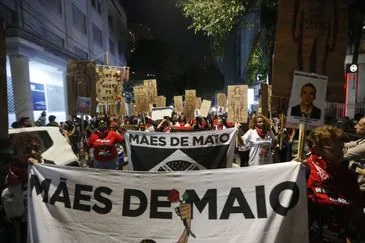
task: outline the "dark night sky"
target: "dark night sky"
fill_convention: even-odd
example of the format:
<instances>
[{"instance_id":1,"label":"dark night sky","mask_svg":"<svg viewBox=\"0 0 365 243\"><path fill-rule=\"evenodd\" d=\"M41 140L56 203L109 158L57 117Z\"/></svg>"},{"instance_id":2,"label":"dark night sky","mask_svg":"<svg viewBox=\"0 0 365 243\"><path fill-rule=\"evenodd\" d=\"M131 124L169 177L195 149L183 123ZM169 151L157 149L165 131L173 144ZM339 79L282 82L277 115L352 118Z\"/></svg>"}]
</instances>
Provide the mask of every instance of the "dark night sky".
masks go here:
<instances>
[{"instance_id":1,"label":"dark night sky","mask_svg":"<svg viewBox=\"0 0 365 243\"><path fill-rule=\"evenodd\" d=\"M120 0L127 13L128 23L141 23L150 26L152 33L155 37L167 42L176 47L180 53L184 54L189 60L198 64L203 62L203 57L211 55L208 39L201 34L195 35L193 30L189 30L186 28L190 25L190 20L185 18L182 14L180 9L175 7L176 1L174 0Z\"/></svg>"}]
</instances>

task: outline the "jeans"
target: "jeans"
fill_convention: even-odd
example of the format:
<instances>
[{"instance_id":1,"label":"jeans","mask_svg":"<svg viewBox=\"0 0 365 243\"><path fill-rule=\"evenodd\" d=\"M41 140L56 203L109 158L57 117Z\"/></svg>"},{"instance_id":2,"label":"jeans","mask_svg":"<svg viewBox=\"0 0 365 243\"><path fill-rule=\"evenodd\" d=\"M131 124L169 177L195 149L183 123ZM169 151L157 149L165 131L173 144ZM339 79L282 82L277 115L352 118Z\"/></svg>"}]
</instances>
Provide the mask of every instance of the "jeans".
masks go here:
<instances>
[{"instance_id":1,"label":"jeans","mask_svg":"<svg viewBox=\"0 0 365 243\"><path fill-rule=\"evenodd\" d=\"M95 160L95 168L104 169L108 169L115 170L117 167L117 161L115 158L114 160L104 161L99 161Z\"/></svg>"}]
</instances>

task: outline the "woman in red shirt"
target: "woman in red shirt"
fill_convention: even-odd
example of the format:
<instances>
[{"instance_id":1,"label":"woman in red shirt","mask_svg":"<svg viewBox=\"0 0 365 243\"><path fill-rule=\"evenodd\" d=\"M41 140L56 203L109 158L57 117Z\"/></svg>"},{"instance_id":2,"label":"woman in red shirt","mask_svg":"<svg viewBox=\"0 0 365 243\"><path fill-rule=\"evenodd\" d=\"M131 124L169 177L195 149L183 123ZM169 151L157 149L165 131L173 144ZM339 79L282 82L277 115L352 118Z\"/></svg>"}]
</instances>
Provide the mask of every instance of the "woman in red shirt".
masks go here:
<instances>
[{"instance_id":1,"label":"woman in red shirt","mask_svg":"<svg viewBox=\"0 0 365 243\"><path fill-rule=\"evenodd\" d=\"M348 231L352 217L358 208L362 204L360 200L360 192L355 175L340 163L343 156L343 150L344 144L343 140L344 134L342 130L332 126L323 126L315 129L311 132L307 138L311 154L307 161L307 166L309 177L307 181L310 242L346 242L346 238L352 238L353 232Z\"/></svg>"},{"instance_id":2,"label":"woman in red shirt","mask_svg":"<svg viewBox=\"0 0 365 243\"><path fill-rule=\"evenodd\" d=\"M117 165L117 161L118 153L115 145L124 141L123 136L111 129L108 129L108 126L104 123L99 126L97 131L93 132L90 136L88 140L88 145L94 149L95 168L106 169L116 169Z\"/></svg>"}]
</instances>

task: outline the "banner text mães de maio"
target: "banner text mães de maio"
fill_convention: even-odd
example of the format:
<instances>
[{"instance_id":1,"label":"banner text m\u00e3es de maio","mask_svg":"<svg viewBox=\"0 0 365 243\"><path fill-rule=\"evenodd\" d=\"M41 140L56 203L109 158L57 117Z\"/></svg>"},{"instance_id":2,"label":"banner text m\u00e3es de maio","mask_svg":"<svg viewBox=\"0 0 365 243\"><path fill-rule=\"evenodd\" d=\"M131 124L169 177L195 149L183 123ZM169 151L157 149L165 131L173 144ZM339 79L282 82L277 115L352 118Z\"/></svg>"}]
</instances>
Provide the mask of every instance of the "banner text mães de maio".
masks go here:
<instances>
[{"instance_id":1,"label":"banner text m\u00e3es de maio","mask_svg":"<svg viewBox=\"0 0 365 243\"><path fill-rule=\"evenodd\" d=\"M304 169L298 162L287 163L241 169L206 170L202 171L163 173L137 172L133 173L64 167L37 165L32 166L29 177L28 209L30 237L33 242L44 242L50 239L54 242L141 242L148 239L152 242L294 242L308 242L307 232L306 193Z\"/></svg>"}]
</instances>

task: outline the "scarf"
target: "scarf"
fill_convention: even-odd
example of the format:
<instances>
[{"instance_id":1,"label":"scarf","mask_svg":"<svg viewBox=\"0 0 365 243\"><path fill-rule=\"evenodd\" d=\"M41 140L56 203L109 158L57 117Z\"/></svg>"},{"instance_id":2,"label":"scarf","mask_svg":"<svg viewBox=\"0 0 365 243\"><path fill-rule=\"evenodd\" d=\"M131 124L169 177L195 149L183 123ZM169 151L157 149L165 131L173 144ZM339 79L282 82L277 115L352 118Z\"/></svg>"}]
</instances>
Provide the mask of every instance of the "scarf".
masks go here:
<instances>
[{"instance_id":1,"label":"scarf","mask_svg":"<svg viewBox=\"0 0 365 243\"><path fill-rule=\"evenodd\" d=\"M261 128L256 127L256 131L258 135L262 138L265 138L267 131Z\"/></svg>"},{"instance_id":2,"label":"scarf","mask_svg":"<svg viewBox=\"0 0 365 243\"><path fill-rule=\"evenodd\" d=\"M15 186L21 184L26 183L28 178L28 167L27 165L11 164L10 164L8 168L7 180L7 184L10 186Z\"/></svg>"}]
</instances>

